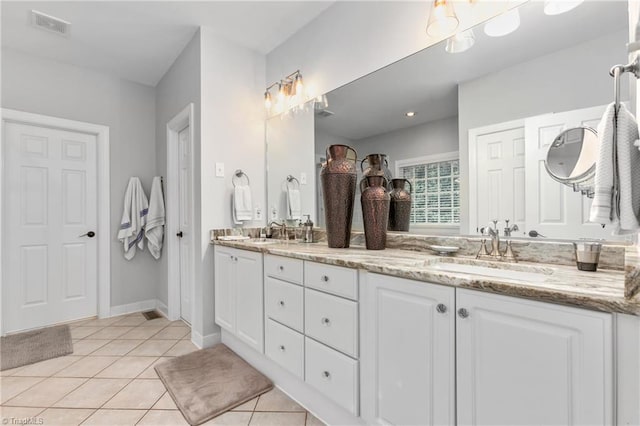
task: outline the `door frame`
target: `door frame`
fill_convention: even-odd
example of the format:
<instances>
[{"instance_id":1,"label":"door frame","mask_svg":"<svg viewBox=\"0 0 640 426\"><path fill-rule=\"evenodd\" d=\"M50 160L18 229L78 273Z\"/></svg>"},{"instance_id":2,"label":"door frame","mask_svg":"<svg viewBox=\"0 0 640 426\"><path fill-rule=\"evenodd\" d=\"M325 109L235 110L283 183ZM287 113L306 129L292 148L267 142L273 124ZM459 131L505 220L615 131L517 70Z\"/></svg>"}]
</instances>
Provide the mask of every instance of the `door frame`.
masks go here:
<instances>
[{"instance_id":1,"label":"door frame","mask_svg":"<svg viewBox=\"0 0 640 426\"><path fill-rule=\"evenodd\" d=\"M181 314L179 245L177 240L171 237L178 227L179 208L178 169L179 164L178 141L179 132L188 126L190 130L189 137L191 177L189 184L191 193L191 199L195 201L194 194L194 104L190 103L166 124L167 178L165 182L166 190L166 219L165 238L167 262L168 292L168 316L171 321L180 319ZM191 270L189 275L192 281L188 284L190 288L192 305L191 320L193 322L195 290L194 281L195 274L194 259L191 259L190 266ZM195 248L196 238L191 238L191 253L195 256ZM194 226L194 209L192 205L190 221Z\"/></svg>"},{"instance_id":2,"label":"door frame","mask_svg":"<svg viewBox=\"0 0 640 426\"><path fill-rule=\"evenodd\" d=\"M98 318L109 317L111 308L110 297L111 284L110 269L110 161L110 148L109 127L107 126L32 113L6 108L1 109L0 131L4 140L4 126L8 123L13 123L57 129L89 134L96 136L97 172L97 236L97 282ZM0 151L0 197L3 201L6 196L4 188L5 169L4 147ZM0 246L0 258L3 259L4 239L3 229L6 225L4 221L4 211L5 202L0 210L0 238L3 242ZM0 290L0 330L2 330L2 294ZM0 289L2 286L5 271L0 270Z\"/></svg>"}]
</instances>

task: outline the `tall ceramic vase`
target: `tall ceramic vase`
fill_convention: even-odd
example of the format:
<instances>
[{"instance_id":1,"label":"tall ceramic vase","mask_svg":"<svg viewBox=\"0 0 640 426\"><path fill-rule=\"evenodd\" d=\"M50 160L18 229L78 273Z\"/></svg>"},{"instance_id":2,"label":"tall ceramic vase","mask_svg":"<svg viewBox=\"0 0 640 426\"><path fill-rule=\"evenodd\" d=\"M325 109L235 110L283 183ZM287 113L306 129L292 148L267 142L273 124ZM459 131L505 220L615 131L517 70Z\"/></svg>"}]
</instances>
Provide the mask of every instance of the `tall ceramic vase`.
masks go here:
<instances>
[{"instance_id":1,"label":"tall ceramic vase","mask_svg":"<svg viewBox=\"0 0 640 426\"><path fill-rule=\"evenodd\" d=\"M365 235L366 248L369 250L381 250L385 249L389 214L390 196L386 189L387 183L386 179L382 176L366 176L366 182L367 186L362 193L361 198Z\"/></svg>"},{"instance_id":2,"label":"tall ceramic vase","mask_svg":"<svg viewBox=\"0 0 640 426\"><path fill-rule=\"evenodd\" d=\"M363 192L367 185L367 176L384 176L388 184L391 182L392 176L391 172L388 167L388 160L386 154L369 154L360 162L360 166L362 173L362 178L359 185L360 187L360 191ZM365 160L367 162L367 166L365 169L364 167Z\"/></svg>"},{"instance_id":3,"label":"tall ceramic vase","mask_svg":"<svg viewBox=\"0 0 640 426\"><path fill-rule=\"evenodd\" d=\"M345 145L331 145L326 149L327 161L323 165L320 173L323 193L327 238L329 248L348 248L350 243L352 220L356 189L357 173L356 165L357 153L353 148Z\"/></svg>"},{"instance_id":4,"label":"tall ceramic vase","mask_svg":"<svg viewBox=\"0 0 640 426\"><path fill-rule=\"evenodd\" d=\"M411 196L412 190L410 181L403 178L396 178L391 181L390 201L389 220L388 230L393 231L409 231L410 218L411 212L411 205L412 201ZM405 190L405 184L409 184L409 190Z\"/></svg>"}]
</instances>

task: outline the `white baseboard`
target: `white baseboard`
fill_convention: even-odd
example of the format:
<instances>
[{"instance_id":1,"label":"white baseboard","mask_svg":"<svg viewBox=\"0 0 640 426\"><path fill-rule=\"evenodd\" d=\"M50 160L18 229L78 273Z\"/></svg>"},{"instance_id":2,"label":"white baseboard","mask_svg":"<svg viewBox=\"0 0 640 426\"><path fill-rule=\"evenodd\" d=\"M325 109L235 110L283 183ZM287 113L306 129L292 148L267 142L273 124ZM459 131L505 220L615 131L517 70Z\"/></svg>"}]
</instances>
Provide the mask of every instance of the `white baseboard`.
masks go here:
<instances>
[{"instance_id":1,"label":"white baseboard","mask_svg":"<svg viewBox=\"0 0 640 426\"><path fill-rule=\"evenodd\" d=\"M299 403L318 418L328 425L365 425L363 419L355 416L303 381L289 372L261 353L248 346L226 330L222 330L222 342L230 348L251 365L272 380L276 386L293 399Z\"/></svg>"},{"instance_id":2,"label":"white baseboard","mask_svg":"<svg viewBox=\"0 0 640 426\"><path fill-rule=\"evenodd\" d=\"M156 308L164 317L168 319L168 308L166 304L161 301L157 299L156 300Z\"/></svg>"},{"instance_id":3,"label":"white baseboard","mask_svg":"<svg viewBox=\"0 0 640 426\"><path fill-rule=\"evenodd\" d=\"M141 301L123 305L112 306L110 310L110 316L116 316L133 313L145 311L152 310L156 309L158 303L157 299L148 299L150 300Z\"/></svg>"},{"instance_id":4,"label":"white baseboard","mask_svg":"<svg viewBox=\"0 0 640 426\"><path fill-rule=\"evenodd\" d=\"M192 331L192 343L201 349L214 346L216 344L221 342L221 336L220 332L210 334L203 336L199 333L195 331Z\"/></svg>"}]
</instances>

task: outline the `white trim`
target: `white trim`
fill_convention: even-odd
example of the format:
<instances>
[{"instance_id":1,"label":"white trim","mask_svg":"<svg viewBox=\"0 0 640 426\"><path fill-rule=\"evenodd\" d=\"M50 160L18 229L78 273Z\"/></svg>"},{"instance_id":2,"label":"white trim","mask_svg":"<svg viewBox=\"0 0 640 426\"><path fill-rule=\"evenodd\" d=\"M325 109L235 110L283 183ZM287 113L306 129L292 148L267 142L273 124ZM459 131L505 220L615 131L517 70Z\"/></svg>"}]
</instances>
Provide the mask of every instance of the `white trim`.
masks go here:
<instances>
[{"instance_id":1,"label":"white trim","mask_svg":"<svg viewBox=\"0 0 640 426\"><path fill-rule=\"evenodd\" d=\"M221 333L219 332L210 334L203 336L192 328L191 342L195 345L200 349L211 347L221 342L222 340Z\"/></svg>"},{"instance_id":2,"label":"white trim","mask_svg":"<svg viewBox=\"0 0 640 426\"><path fill-rule=\"evenodd\" d=\"M180 318L181 305L180 294L180 279L179 250L178 241L172 237L178 230L179 205L178 172L178 133L188 126L190 128L189 135L189 141L191 157L191 180L190 185L191 193L191 200L195 200L194 195L194 160L193 156L194 150L194 104L190 103L166 124L167 169L167 178L165 182L166 198L165 202L166 208L166 218L165 239L168 268L167 272L168 294L168 318L173 321ZM194 283L195 271L192 267L190 284L192 306L191 321L193 323L195 300L195 287ZM191 238L192 254L196 253L196 238ZM194 209L191 207L191 223L195 230Z\"/></svg>"},{"instance_id":3,"label":"white trim","mask_svg":"<svg viewBox=\"0 0 640 426\"><path fill-rule=\"evenodd\" d=\"M98 287L97 295L98 303L97 309L99 318L104 318L110 316L110 293L111 289L110 264L110 168L110 160L109 151L110 139L108 126L100 125L4 108L2 108L2 128L5 122L12 122L85 133L95 135L97 142L97 218L98 222L97 235L97 256L98 266L96 271ZM0 185L0 198L4 200L4 188ZM0 164L4 162L4 157L0 148ZM0 240L4 241L2 233L0 226ZM2 276L0 272L0 288L2 288ZM0 318L2 317L0 307Z\"/></svg>"},{"instance_id":4,"label":"white trim","mask_svg":"<svg viewBox=\"0 0 640 426\"><path fill-rule=\"evenodd\" d=\"M156 310L158 310L164 317L169 318L168 313L168 309L167 305L158 299L157 301L156 299Z\"/></svg>"},{"instance_id":5,"label":"white trim","mask_svg":"<svg viewBox=\"0 0 640 426\"><path fill-rule=\"evenodd\" d=\"M133 313L147 311L156 309L158 302L156 299L150 299L148 300L140 301L123 305L120 305L111 307L110 314L111 317L123 315Z\"/></svg>"},{"instance_id":6,"label":"white trim","mask_svg":"<svg viewBox=\"0 0 640 426\"><path fill-rule=\"evenodd\" d=\"M467 179L469 183L469 192L467 210L469 219L467 233L475 233L475 230L478 226L477 215L473 213L478 211L477 206L478 199L477 188L477 146L476 141L478 137L485 134L506 131L526 126L525 125L525 119L520 119L471 129L468 131L469 171Z\"/></svg>"}]
</instances>

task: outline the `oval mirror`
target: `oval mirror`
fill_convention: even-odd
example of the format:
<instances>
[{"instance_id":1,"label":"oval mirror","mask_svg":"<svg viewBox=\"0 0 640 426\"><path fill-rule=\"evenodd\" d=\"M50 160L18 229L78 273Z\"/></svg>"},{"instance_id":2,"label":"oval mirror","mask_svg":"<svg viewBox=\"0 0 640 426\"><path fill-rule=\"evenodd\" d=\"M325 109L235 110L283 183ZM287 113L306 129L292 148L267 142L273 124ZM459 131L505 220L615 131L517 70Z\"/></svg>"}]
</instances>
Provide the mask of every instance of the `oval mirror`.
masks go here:
<instances>
[{"instance_id":1,"label":"oval mirror","mask_svg":"<svg viewBox=\"0 0 640 426\"><path fill-rule=\"evenodd\" d=\"M545 167L549 175L558 182L577 188L580 184L592 179L595 174L595 168L598 155L599 142L598 141L597 133L594 129L587 127L579 127L566 130L557 136L549 148L545 162Z\"/></svg>"}]
</instances>

